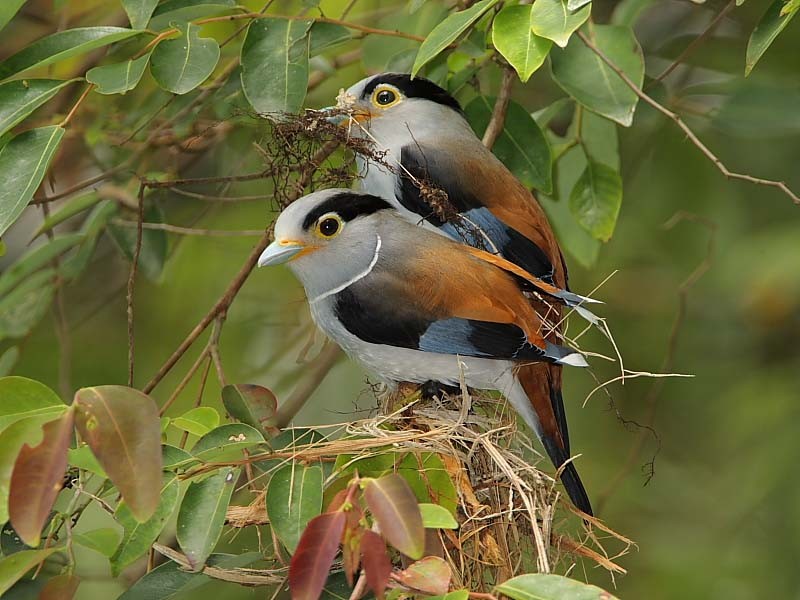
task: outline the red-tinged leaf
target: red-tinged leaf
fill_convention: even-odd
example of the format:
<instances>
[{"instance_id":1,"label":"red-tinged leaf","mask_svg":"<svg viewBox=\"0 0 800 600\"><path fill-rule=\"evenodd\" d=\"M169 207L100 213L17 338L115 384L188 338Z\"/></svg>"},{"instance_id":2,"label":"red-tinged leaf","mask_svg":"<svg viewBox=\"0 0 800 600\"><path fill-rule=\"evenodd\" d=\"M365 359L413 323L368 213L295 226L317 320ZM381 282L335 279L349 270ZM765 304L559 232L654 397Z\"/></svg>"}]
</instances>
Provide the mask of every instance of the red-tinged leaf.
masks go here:
<instances>
[{"instance_id":1,"label":"red-tinged leaf","mask_svg":"<svg viewBox=\"0 0 800 600\"><path fill-rule=\"evenodd\" d=\"M0 597L3 597L6 592L22 577L30 570L43 561L52 554L63 549L59 548L49 548L40 550L22 550L6 556L0 560Z\"/></svg>"},{"instance_id":2,"label":"red-tinged leaf","mask_svg":"<svg viewBox=\"0 0 800 600\"><path fill-rule=\"evenodd\" d=\"M348 489L343 489L336 493L336 494L330 502L326 512L334 512L339 511L342 507L348 495Z\"/></svg>"},{"instance_id":3,"label":"red-tinged leaf","mask_svg":"<svg viewBox=\"0 0 800 600\"><path fill-rule=\"evenodd\" d=\"M361 520L363 517L363 511L359 508L354 506L345 512L346 518L346 524L342 542L343 566L348 583L352 588L354 580L354 576L357 571L360 564L360 557L361 541L364 530L361 524Z\"/></svg>"},{"instance_id":4,"label":"red-tinged leaf","mask_svg":"<svg viewBox=\"0 0 800 600\"><path fill-rule=\"evenodd\" d=\"M364 495L369 509L376 520L384 536L392 546L411 558L418 559L423 556L425 544L425 532L419 507L415 495L405 480L397 474L391 474L380 478L371 480L365 486Z\"/></svg>"},{"instance_id":5,"label":"red-tinged leaf","mask_svg":"<svg viewBox=\"0 0 800 600\"><path fill-rule=\"evenodd\" d=\"M367 582L370 588L379 600L382 600L387 585L392 571L392 564L388 555L385 542L379 535L372 531L364 531L361 543L361 556Z\"/></svg>"},{"instance_id":6,"label":"red-tinged leaf","mask_svg":"<svg viewBox=\"0 0 800 600\"><path fill-rule=\"evenodd\" d=\"M68 458L67 454L72 436L74 419L74 412L69 410L59 419L46 423L43 427L43 438L41 443L33 448L25 443L17 457L11 479L9 495L9 511L10 521L22 541L29 546L34 547L38 546L41 532L63 483L63 479L67 466Z\"/></svg>"},{"instance_id":7,"label":"red-tinged leaf","mask_svg":"<svg viewBox=\"0 0 800 600\"><path fill-rule=\"evenodd\" d=\"M40 592L38 600L73 600L80 583L80 579L77 576L65 573L50 579Z\"/></svg>"},{"instance_id":8,"label":"red-tinged leaf","mask_svg":"<svg viewBox=\"0 0 800 600\"><path fill-rule=\"evenodd\" d=\"M228 414L237 420L253 427L264 433L271 433L275 434L279 431L274 427L274 421L277 405L276 397L268 388L254 384L234 384L223 387L222 392L223 403Z\"/></svg>"},{"instance_id":9,"label":"red-tinged leaf","mask_svg":"<svg viewBox=\"0 0 800 600\"><path fill-rule=\"evenodd\" d=\"M120 493L136 519L143 522L151 517L159 504L162 474L161 432L157 406L151 398L135 389L122 386L109 385L81 389L75 394L76 422L78 429L105 471Z\"/></svg>"},{"instance_id":10,"label":"red-tinged leaf","mask_svg":"<svg viewBox=\"0 0 800 600\"><path fill-rule=\"evenodd\" d=\"M448 592L452 574L449 565L441 558L430 556L422 559L410 565L407 569L396 574L395 579L404 586L427 594L440 596Z\"/></svg>"},{"instance_id":11,"label":"red-tinged leaf","mask_svg":"<svg viewBox=\"0 0 800 600\"><path fill-rule=\"evenodd\" d=\"M345 525L346 517L344 512L323 513L310 521L306 527L291 561L289 571L289 583L292 600L317 600L322 591L338 549Z\"/></svg>"}]
</instances>

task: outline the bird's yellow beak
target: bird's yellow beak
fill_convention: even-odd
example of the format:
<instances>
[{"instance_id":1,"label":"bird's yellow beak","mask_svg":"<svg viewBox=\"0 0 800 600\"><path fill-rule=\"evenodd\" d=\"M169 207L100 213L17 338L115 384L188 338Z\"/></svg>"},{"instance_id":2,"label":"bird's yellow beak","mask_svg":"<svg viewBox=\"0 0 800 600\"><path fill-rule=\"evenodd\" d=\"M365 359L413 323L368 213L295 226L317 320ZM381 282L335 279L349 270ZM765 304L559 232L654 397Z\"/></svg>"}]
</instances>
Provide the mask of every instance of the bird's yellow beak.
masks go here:
<instances>
[{"instance_id":1,"label":"bird's yellow beak","mask_svg":"<svg viewBox=\"0 0 800 600\"><path fill-rule=\"evenodd\" d=\"M355 107L351 112L346 113L340 112L335 112L340 110L338 106L331 106L320 109L321 112L332 113L325 119L329 122L343 127L347 127L354 121L357 123L362 123L371 119L373 116L371 112L362 108Z\"/></svg>"},{"instance_id":2,"label":"bird's yellow beak","mask_svg":"<svg viewBox=\"0 0 800 600\"><path fill-rule=\"evenodd\" d=\"M300 241L280 239L272 242L263 252L260 256L257 263L259 267L276 265L285 263L305 251L311 250Z\"/></svg>"}]
</instances>

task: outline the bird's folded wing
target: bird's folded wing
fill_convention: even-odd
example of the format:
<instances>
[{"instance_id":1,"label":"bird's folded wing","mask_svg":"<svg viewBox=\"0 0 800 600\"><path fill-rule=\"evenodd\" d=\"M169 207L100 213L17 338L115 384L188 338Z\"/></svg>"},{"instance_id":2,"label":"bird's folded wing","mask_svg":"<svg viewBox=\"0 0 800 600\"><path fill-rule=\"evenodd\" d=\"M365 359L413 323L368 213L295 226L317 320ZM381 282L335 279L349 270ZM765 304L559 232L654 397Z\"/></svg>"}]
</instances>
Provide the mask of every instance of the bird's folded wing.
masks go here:
<instances>
[{"instance_id":1,"label":"bird's folded wing","mask_svg":"<svg viewBox=\"0 0 800 600\"><path fill-rule=\"evenodd\" d=\"M509 360L548 360L559 361L575 353L544 341L541 321L514 279L508 272L473 256L466 247L433 236L439 243L434 242L423 248L410 248L407 256L390 268L378 266L367 276L336 295L335 311L342 323L351 333L368 342L438 353Z\"/></svg>"}]
</instances>

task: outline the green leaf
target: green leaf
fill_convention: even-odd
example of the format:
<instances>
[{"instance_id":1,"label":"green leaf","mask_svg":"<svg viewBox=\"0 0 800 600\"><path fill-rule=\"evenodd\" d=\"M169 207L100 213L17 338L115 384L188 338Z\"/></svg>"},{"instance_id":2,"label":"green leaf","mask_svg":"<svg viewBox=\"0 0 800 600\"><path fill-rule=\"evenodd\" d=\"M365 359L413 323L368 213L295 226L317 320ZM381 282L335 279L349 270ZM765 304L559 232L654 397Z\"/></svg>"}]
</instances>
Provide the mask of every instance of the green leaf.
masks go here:
<instances>
[{"instance_id":1,"label":"green leaf","mask_svg":"<svg viewBox=\"0 0 800 600\"><path fill-rule=\"evenodd\" d=\"M323 22L313 22L309 31L310 42L309 43L309 55L314 56L330 48L353 39L349 29L341 25Z\"/></svg>"},{"instance_id":2,"label":"green leaf","mask_svg":"<svg viewBox=\"0 0 800 600\"><path fill-rule=\"evenodd\" d=\"M36 109L55 96L61 89L78 80L29 79L31 80L14 80L0 85L0 135L4 134L27 117Z\"/></svg>"},{"instance_id":3,"label":"green leaf","mask_svg":"<svg viewBox=\"0 0 800 600\"><path fill-rule=\"evenodd\" d=\"M97 92L104 95L117 94L124 94L137 86L145 70L150 59L150 53L139 58L118 63L95 67L89 70L86 74L87 81L94 84Z\"/></svg>"},{"instance_id":4,"label":"green leaf","mask_svg":"<svg viewBox=\"0 0 800 600\"><path fill-rule=\"evenodd\" d=\"M70 448L68 452L68 461L71 466L86 470L99 476L104 479L109 478L103 469L92 452L90 447L86 444L82 444L77 448Z\"/></svg>"},{"instance_id":5,"label":"green leaf","mask_svg":"<svg viewBox=\"0 0 800 600\"><path fill-rule=\"evenodd\" d=\"M748 76L757 63L769 47L797 13L800 8L800 4L795 6L785 5L784 0L774 0L762 17L750 36L747 47L745 69L745 76ZM788 12L784 12L784 6L789 6Z\"/></svg>"},{"instance_id":6,"label":"green leaf","mask_svg":"<svg viewBox=\"0 0 800 600\"><path fill-rule=\"evenodd\" d=\"M124 9L129 19L132 29L144 29L147 25L159 0L121 0Z\"/></svg>"},{"instance_id":7,"label":"green leaf","mask_svg":"<svg viewBox=\"0 0 800 600\"><path fill-rule=\"evenodd\" d=\"M585 107L626 127L631 125L638 98L634 91L596 54L583 43L576 40L565 49L551 52L551 66L554 79L563 89ZM640 88L644 77L644 63L641 49L631 29L623 26L598 25L587 29L586 34L600 50Z\"/></svg>"},{"instance_id":8,"label":"green leaf","mask_svg":"<svg viewBox=\"0 0 800 600\"><path fill-rule=\"evenodd\" d=\"M409 565L406 569L395 574L396 580L405 586L431 595L443 595L447 593L452 576L451 569L446 561L436 556L428 556Z\"/></svg>"},{"instance_id":9,"label":"green leaf","mask_svg":"<svg viewBox=\"0 0 800 600\"><path fill-rule=\"evenodd\" d=\"M492 28L492 40L495 47L517 72L521 81L526 82L530 77L544 62L552 45L552 41L534 34L531 28L532 5L516 5L506 7L495 17Z\"/></svg>"},{"instance_id":10,"label":"green leaf","mask_svg":"<svg viewBox=\"0 0 800 600\"><path fill-rule=\"evenodd\" d=\"M178 447L166 444L162 444L162 453L163 469L167 470L171 470L188 465L195 461L194 457L188 452Z\"/></svg>"},{"instance_id":11,"label":"green leaf","mask_svg":"<svg viewBox=\"0 0 800 600\"><path fill-rule=\"evenodd\" d=\"M425 533L417 500L405 480L397 474L392 474L368 481L364 489L364 497L370 511L380 527L382 533L389 543L411 559L420 559L424 553Z\"/></svg>"},{"instance_id":12,"label":"green leaf","mask_svg":"<svg viewBox=\"0 0 800 600\"><path fill-rule=\"evenodd\" d=\"M242 457L241 451L264 443L264 439L260 432L250 426L239 423L224 424L211 431L199 439L192 449L192 454L196 459L206 462L223 462L229 460L235 460Z\"/></svg>"},{"instance_id":13,"label":"green leaf","mask_svg":"<svg viewBox=\"0 0 800 600\"><path fill-rule=\"evenodd\" d=\"M589 158L586 169L577 182L570 196L569 203L570 209L580 225L590 233L593 237L602 241L609 241L614 231L622 200L622 182L619 173L615 170L601 163L594 162Z\"/></svg>"},{"instance_id":14,"label":"green leaf","mask_svg":"<svg viewBox=\"0 0 800 600\"><path fill-rule=\"evenodd\" d=\"M183 24L200 18L213 16L229 12L237 7L237 0L167 0L158 5L149 24L150 29L157 30L164 29L174 23Z\"/></svg>"},{"instance_id":15,"label":"green leaf","mask_svg":"<svg viewBox=\"0 0 800 600\"><path fill-rule=\"evenodd\" d=\"M53 553L62 549L60 548L49 548L40 550L25 550L15 553L0 560L0 597L4 594L27 572L43 561Z\"/></svg>"},{"instance_id":16,"label":"green leaf","mask_svg":"<svg viewBox=\"0 0 800 600\"><path fill-rule=\"evenodd\" d=\"M585 152L594 162L601 163L618 171L620 167L619 147L616 123L589 111L585 111L580 119L581 123L580 140Z\"/></svg>"},{"instance_id":17,"label":"green leaf","mask_svg":"<svg viewBox=\"0 0 800 600\"><path fill-rule=\"evenodd\" d=\"M3 377L11 373L18 359L20 354L18 346L13 346L6 349L0 356L0 377Z\"/></svg>"},{"instance_id":18,"label":"green leaf","mask_svg":"<svg viewBox=\"0 0 800 600\"><path fill-rule=\"evenodd\" d=\"M547 574L527 574L512 578L495 587L495 590L515 600L616 600L616 598L601 588L559 575Z\"/></svg>"},{"instance_id":19,"label":"green leaf","mask_svg":"<svg viewBox=\"0 0 800 600\"><path fill-rule=\"evenodd\" d=\"M576 12L571 12L565 0L536 0L533 5L531 16L531 27L535 34L551 40L562 48L566 47L572 34L589 18L592 5L588 4Z\"/></svg>"},{"instance_id":20,"label":"green leaf","mask_svg":"<svg viewBox=\"0 0 800 600\"><path fill-rule=\"evenodd\" d=\"M57 126L49 126L26 131L14 137L0 149L0 236L4 233L23 211L39 186L64 134L64 129Z\"/></svg>"},{"instance_id":21,"label":"green leaf","mask_svg":"<svg viewBox=\"0 0 800 600\"><path fill-rule=\"evenodd\" d=\"M171 424L181 430L199 436L203 436L213 429L219 426L220 420L220 416L216 409L209 407L197 407L188 411L182 415L172 420Z\"/></svg>"},{"instance_id":22,"label":"green leaf","mask_svg":"<svg viewBox=\"0 0 800 600\"><path fill-rule=\"evenodd\" d=\"M496 4L498 0L480 0L467 9L450 15L443 21L435 27L422 43L415 59L411 72L414 77L422 67L437 56L455 41L487 11Z\"/></svg>"},{"instance_id":23,"label":"green leaf","mask_svg":"<svg viewBox=\"0 0 800 600\"><path fill-rule=\"evenodd\" d=\"M525 109L512 100L509 104L503 130L492 148L493 152L526 187L534 187L548 194L552 189L552 152L544 134L535 120ZM491 118L495 99L480 95L466 106L465 113L469 122L479 136L483 134Z\"/></svg>"},{"instance_id":24,"label":"green leaf","mask_svg":"<svg viewBox=\"0 0 800 600\"><path fill-rule=\"evenodd\" d=\"M276 412L277 402L274 394L268 389L262 386L251 384L235 384L222 387L222 400L228 414L240 422L250 425L263 433L267 433Z\"/></svg>"},{"instance_id":25,"label":"green leaf","mask_svg":"<svg viewBox=\"0 0 800 600\"><path fill-rule=\"evenodd\" d=\"M99 195L95 192L91 192L73 197L61 204L57 211L50 214L43 222L33 235L33 239L44 233L51 230L68 219L92 207L100 201Z\"/></svg>"},{"instance_id":26,"label":"green leaf","mask_svg":"<svg viewBox=\"0 0 800 600\"><path fill-rule=\"evenodd\" d=\"M27 0L4 0L0 5L0 30L2 30L12 19L26 1Z\"/></svg>"},{"instance_id":27,"label":"green leaf","mask_svg":"<svg viewBox=\"0 0 800 600\"><path fill-rule=\"evenodd\" d=\"M62 487L63 479L67 466L67 452L73 434L74 410L68 410L58 419L44 424L42 442L33 447L26 443L21 449L15 461L10 483L9 496L9 520L21 540L27 545L33 547L38 546L42 529L47 521L56 498Z\"/></svg>"},{"instance_id":28,"label":"green leaf","mask_svg":"<svg viewBox=\"0 0 800 600\"><path fill-rule=\"evenodd\" d=\"M585 5L590 3L592 0L568 0L567 5L568 10L572 11L576 11Z\"/></svg>"},{"instance_id":29,"label":"green leaf","mask_svg":"<svg viewBox=\"0 0 800 600\"><path fill-rule=\"evenodd\" d=\"M0 340L8 337L17 338L27 335L30 331L46 313L52 301L55 291L55 271L51 269L45 269L27 278L10 293L0 299Z\"/></svg>"},{"instance_id":30,"label":"green leaf","mask_svg":"<svg viewBox=\"0 0 800 600\"><path fill-rule=\"evenodd\" d=\"M461 590L456 590L443 595L437 596L429 597L425 600L467 600L469 597L469 590L463 589Z\"/></svg>"},{"instance_id":31,"label":"green leaf","mask_svg":"<svg viewBox=\"0 0 800 600\"><path fill-rule=\"evenodd\" d=\"M76 533L73 538L76 543L99 553L108 558L113 555L120 541L119 533L116 529L108 528L101 528L82 533Z\"/></svg>"},{"instance_id":32,"label":"green leaf","mask_svg":"<svg viewBox=\"0 0 800 600\"><path fill-rule=\"evenodd\" d=\"M239 469L223 468L218 473L199 482L192 482L187 490L180 507L177 522L177 540L194 571L198 571L202 568L222 533L227 508L239 474Z\"/></svg>"},{"instance_id":33,"label":"green leaf","mask_svg":"<svg viewBox=\"0 0 800 600\"><path fill-rule=\"evenodd\" d=\"M403 477L412 489L419 502L431 502L441 506L450 511L453 515L457 514L459 503L458 493L444 463L439 455L431 452L424 452L420 453L408 453L393 470Z\"/></svg>"},{"instance_id":34,"label":"green leaf","mask_svg":"<svg viewBox=\"0 0 800 600\"><path fill-rule=\"evenodd\" d=\"M154 514L145 522L138 522L125 502L120 503L115 513L116 520L124 529L122 540L111 557L112 576L116 577L125 568L147 552L160 535L167 521L173 513L179 499L180 487L176 474L164 474L163 483L160 490L160 501Z\"/></svg>"},{"instance_id":35,"label":"green leaf","mask_svg":"<svg viewBox=\"0 0 800 600\"><path fill-rule=\"evenodd\" d=\"M457 529L459 525L449 510L436 504L424 503L420 503L419 507L422 517L424 528Z\"/></svg>"},{"instance_id":36,"label":"green leaf","mask_svg":"<svg viewBox=\"0 0 800 600\"><path fill-rule=\"evenodd\" d=\"M303 531L310 520L320 514L322 509L323 483L323 473L321 468L317 466L307 467L293 462L276 471L269 482L266 495L266 510L274 532L290 553L294 553L300 540Z\"/></svg>"},{"instance_id":37,"label":"green leaf","mask_svg":"<svg viewBox=\"0 0 800 600\"><path fill-rule=\"evenodd\" d=\"M44 416L54 419L67 408L64 402L47 386L37 381L23 377L16 376L0 377L0 427L0 432L15 422L29 417Z\"/></svg>"},{"instance_id":38,"label":"green leaf","mask_svg":"<svg viewBox=\"0 0 800 600\"><path fill-rule=\"evenodd\" d=\"M83 240L83 235L79 233L74 233L58 236L26 253L0 276L0 295L5 294L32 273L49 264L56 258Z\"/></svg>"},{"instance_id":39,"label":"green leaf","mask_svg":"<svg viewBox=\"0 0 800 600\"><path fill-rule=\"evenodd\" d=\"M642 12L657 0L621 0L615 5L610 22L611 24L622 25L633 27Z\"/></svg>"},{"instance_id":40,"label":"green leaf","mask_svg":"<svg viewBox=\"0 0 800 600\"><path fill-rule=\"evenodd\" d=\"M295 113L299 111L305 98L308 80L309 31L312 21L291 21L273 18L264 18L253 21L248 29L241 53L241 81L245 96L253 108L259 113L265 114L282 112Z\"/></svg>"},{"instance_id":41,"label":"green leaf","mask_svg":"<svg viewBox=\"0 0 800 600\"><path fill-rule=\"evenodd\" d=\"M11 76L35 67L42 67L128 38L143 33L140 31L117 27L111 27L101 26L70 29L46 36L26 46L18 52L0 63L0 79L6 79Z\"/></svg>"},{"instance_id":42,"label":"green leaf","mask_svg":"<svg viewBox=\"0 0 800 600\"><path fill-rule=\"evenodd\" d=\"M220 51L218 43L212 38L199 38L200 27L191 23L178 26L181 32L181 37L160 42L152 53L150 63L150 72L160 87L175 94L186 94L200 85L213 73L219 59Z\"/></svg>"},{"instance_id":43,"label":"green leaf","mask_svg":"<svg viewBox=\"0 0 800 600\"><path fill-rule=\"evenodd\" d=\"M73 405L76 409L76 427L138 520L143 521L150 518L159 504L159 489L162 478L161 461L160 425L157 406L151 398L135 389L116 385L81 388L76 394Z\"/></svg>"},{"instance_id":44,"label":"green leaf","mask_svg":"<svg viewBox=\"0 0 800 600\"><path fill-rule=\"evenodd\" d=\"M19 452L24 444L34 447L40 444L43 436L42 426L49 421L53 420L59 415L47 414L40 414L35 416L30 416L15 422L0 432L0 523L8 522L8 500L10 483L14 465ZM62 411L66 410L66 406L62 406Z\"/></svg>"},{"instance_id":45,"label":"green leaf","mask_svg":"<svg viewBox=\"0 0 800 600\"><path fill-rule=\"evenodd\" d=\"M38 600L72 600L74 597L80 584L80 577L69 573L64 573L49 579L39 593Z\"/></svg>"},{"instance_id":46,"label":"green leaf","mask_svg":"<svg viewBox=\"0 0 800 600\"><path fill-rule=\"evenodd\" d=\"M81 228L81 232L84 236L84 240L77 252L63 260L61 264L60 275L67 280L73 280L80 276L88 265L96 246L99 235L101 234L110 218L118 211L118 204L111 200L103 200L88 215Z\"/></svg>"},{"instance_id":47,"label":"green leaf","mask_svg":"<svg viewBox=\"0 0 800 600\"><path fill-rule=\"evenodd\" d=\"M143 576L118 598L118 600L166 600L176 598L187 598L187 593L213 581L210 577L201 573L193 573L184 569L175 562L167 561ZM212 554L207 561L209 565L225 569L230 569L244 567L254 562L260 558L260 553L247 553L239 555Z\"/></svg>"},{"instance_id":48,"label":"green leaf","mask_svg":"<svg viewBox=\"0 0 800 600\"><path fill-rule=\"evenodd\" d=\"M152 281L158 281L161 276L167 256L168 246L167 234L164 230L144 229L142 237L142 243L139 258L139 271ZM132 262L135 251L137 236L137 231L135 227L120 225L109 223L106 230L119 249L128 260ZM146 222L163 223L163 214L158 205L154 204L145 210L144 217Z\"/></svg>"}]
</instances>

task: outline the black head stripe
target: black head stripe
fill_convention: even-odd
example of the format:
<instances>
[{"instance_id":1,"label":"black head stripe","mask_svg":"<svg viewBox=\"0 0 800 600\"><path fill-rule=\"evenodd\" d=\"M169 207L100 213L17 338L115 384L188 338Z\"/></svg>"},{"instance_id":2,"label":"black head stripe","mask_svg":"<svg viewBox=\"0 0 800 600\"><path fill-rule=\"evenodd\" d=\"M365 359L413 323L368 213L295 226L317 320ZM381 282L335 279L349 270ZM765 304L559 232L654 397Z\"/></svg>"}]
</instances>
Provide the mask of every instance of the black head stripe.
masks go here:
<instances>
[{"instance_id":1,"label":"black head stripe","mask_svg":"<svg viewBox=\"0 0 800 600\"><path fill-rule=\"evenodd\" d=\"M308 229L323 215L333 212L337 214L346 222L351 221L360 216L369 215L381 210L394 208L387 201L380 197L366 194L358 194L347 191L343 191L328 198L317 206L307 214L303 222L303 228Z\"/></svg>"},{"instance_id":2,"label":"black head stripe","mask_svg":"<svg viewBox=\"0 0 800 600\"><path fill-rule=\"evenodd\" d=\"M395 86L408 98L423 98L449 107L461 114L464 114L459 103L448 92L429 80L419 77L412 79L411 75L402 73L385 73L373 77L367 84L362 95L362 99L368 98L380 84L389 84Z\"/></svg>"}]
</instances>

